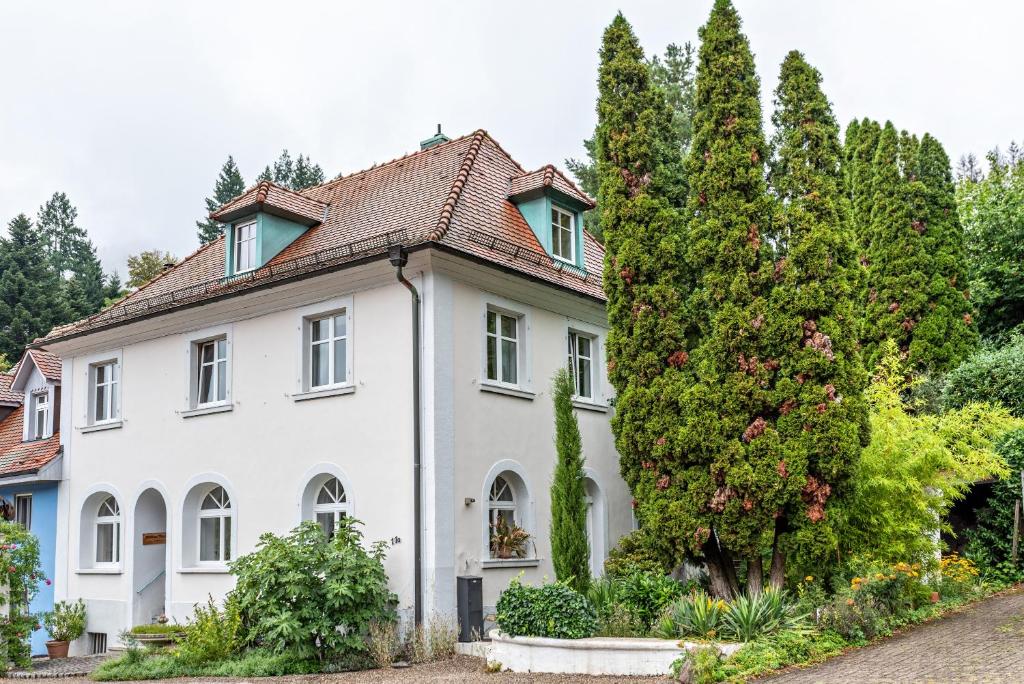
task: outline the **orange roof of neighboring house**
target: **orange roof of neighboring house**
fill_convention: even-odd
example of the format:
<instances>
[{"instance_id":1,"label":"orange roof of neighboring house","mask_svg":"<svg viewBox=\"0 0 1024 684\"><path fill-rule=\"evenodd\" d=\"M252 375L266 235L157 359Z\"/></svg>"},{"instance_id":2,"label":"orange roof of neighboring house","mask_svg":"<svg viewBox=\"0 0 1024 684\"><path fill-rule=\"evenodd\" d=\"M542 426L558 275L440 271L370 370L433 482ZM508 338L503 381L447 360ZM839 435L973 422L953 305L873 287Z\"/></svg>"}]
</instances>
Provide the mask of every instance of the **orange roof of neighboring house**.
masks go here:
<instances>
[{"instance_id":1,"label":"orange roof of neighboring house","mask_svg":"<svg viewBox=\"0 0 1024 684\"><path fill-rule=\"evenodd\" d=\"M139 317L266 285L383 254L391 244L441 247L601 301L605 300L602 288L603 248L591 235L584 233L584 270L556 261L542 248L528 224L509 198L511 187L544 182L590 206L593 201L551 166L529 174L483 130L446 142L296 193L263 182L212 214L222 219L238 211L241 217L259 203L260 188L266 188L264 203L289 204L291 213L309 215L320 211L321 221L303 233L263 267L230 279L225 278L224 236L206 245L112 307L81 321L53 329L42 343L114 325Z\"/></svg>"},{"instance_id":2,"label":"orange roof of neighboring house","mask_svg":"<svg viewBox=\"0 0 1024 684\"><path fill-rule=\"evenodd\" d=\"M60 449L59 432L46 439L27 442L22 441L23 433L24 407L20 406L0 422L0 477L32 473L37 471L56 457Z\"/></svg>"},{"instance_id":3,"label":"orange roof of neighboring house","mask_svg":"<svg viewBox=\"0 0 1024 684\"><path fill-rule=\"evenodd\" d=\"M0 404L21 404L24 398L22 393L12 390L11 385L14 379L13 373L2 373L0 376Z\"/></svg>"}]
</instances>

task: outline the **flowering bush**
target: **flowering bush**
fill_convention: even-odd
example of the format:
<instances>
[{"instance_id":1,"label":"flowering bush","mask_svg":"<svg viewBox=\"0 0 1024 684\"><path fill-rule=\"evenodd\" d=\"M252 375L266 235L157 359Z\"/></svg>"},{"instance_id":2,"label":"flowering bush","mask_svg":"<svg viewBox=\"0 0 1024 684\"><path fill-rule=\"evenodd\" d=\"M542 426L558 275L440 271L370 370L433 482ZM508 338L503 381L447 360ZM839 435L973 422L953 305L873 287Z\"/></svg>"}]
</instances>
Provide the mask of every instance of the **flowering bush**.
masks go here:
<instances>
[{"instance_id":1,"label":"flowering bush","mask_svg":"<svg viewBox=\"0 0 1024 684\"><path fill-rule=\"evenodd\" d=\"M980 572L976 564L970 560L953 553L942 558L939 565L940 576L939 589L943 596L953 598L965 596L970 593L980 585Z\"/></svg>"},{"instance_id":2,"label":"flowering bush","mask_svg":"<svg viewBox=\"0 0 1024 684\"><path fill-rule=\"evenodd\" d=\"M29 612L28 605L38 592L41 583L50 584L50 580L46 578L39 564L38 540L22 526L8 521L0 520L0 574L3 590L0 601L10 601L6 611L7 615L0 618L0 671L5 670L8 661L22 668L30 663L29 637L32 631L40 628L38 617Z\"/></svg>"}]
</instances>

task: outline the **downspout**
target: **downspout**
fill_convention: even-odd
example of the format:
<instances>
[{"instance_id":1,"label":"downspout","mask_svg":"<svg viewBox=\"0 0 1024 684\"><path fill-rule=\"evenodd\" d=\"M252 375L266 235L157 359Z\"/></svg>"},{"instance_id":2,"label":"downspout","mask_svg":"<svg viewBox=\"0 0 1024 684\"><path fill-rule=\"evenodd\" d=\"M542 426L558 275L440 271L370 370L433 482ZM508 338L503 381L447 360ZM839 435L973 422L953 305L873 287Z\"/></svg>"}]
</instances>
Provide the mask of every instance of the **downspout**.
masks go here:
<instances>
[{"instance_id":1,"label":"downspout","mask_svg":"<svg viewBox=\"0 0 1024 684\"><path fill-rule=\"evenodd\" d=\"M412 361L413 383L413 440L414 509L414 620L416 625L421 625L423 620L422 571L422 499L421 437L420 346L420 296L416 288L403 274L403 268L407 263L408 257L403 245L394 245L389 248L389 260L396 269L397 280L410 292L412 305Z\"/></svg>"}]
</instances>

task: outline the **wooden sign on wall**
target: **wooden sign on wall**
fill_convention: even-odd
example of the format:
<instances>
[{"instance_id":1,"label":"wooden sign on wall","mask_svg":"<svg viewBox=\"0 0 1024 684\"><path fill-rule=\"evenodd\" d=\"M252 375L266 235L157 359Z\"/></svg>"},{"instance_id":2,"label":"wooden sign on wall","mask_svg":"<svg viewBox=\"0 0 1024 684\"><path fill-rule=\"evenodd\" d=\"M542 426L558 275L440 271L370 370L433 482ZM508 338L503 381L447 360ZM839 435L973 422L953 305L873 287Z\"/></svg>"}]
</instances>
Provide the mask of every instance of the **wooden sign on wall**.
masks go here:
<instances>
[{"instance_id":1,"label":"wooden sign on wall","mask_svg":"<svg viewBox=\"0 0 1024 684\"><path fill-rule=\"evenodd\" d=\"M161 545L166 543L166 532L155 532L153 533L143 533L142 538L142 543L144 546L151 545Z\"/></svg>"}]
</instances>

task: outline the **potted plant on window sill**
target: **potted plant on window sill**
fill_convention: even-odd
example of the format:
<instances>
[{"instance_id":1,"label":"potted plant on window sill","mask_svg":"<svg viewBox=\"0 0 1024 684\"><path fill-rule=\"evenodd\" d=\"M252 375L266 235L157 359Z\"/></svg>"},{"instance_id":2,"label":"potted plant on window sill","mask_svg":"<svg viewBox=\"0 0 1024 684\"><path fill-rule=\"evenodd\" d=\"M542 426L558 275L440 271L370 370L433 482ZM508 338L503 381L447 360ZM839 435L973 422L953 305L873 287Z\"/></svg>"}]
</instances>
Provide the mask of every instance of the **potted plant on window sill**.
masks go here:
<instances>
[{"instance_id":1,"label":"potted plant on window sill","mask_svg":"<svg viewBox=\"0 0 1024 684\"><path fill-rule=\"evenodd\" d=\"M43 623L51 638L46 644L48 654L50 659L59 659L67 657L70 643L83 635L85 629L86 611L84 603L80 598L78 601L73 603L62 601L56 603L53 610L43 615Z\"/></svg>"},{"instance_id":2,"label":"potted plant on window sill","mask_svg":"<svg viewBox=\"0 0 1024 684\"><path fill-rule=\"evenodd\" d=\"M509 523L505 518L501 517L491 526L490 545L492 557L498 559L524 558L526 554L527 543L531 537L528 533L514 523Z\"/></svg>"}]
</instances>

